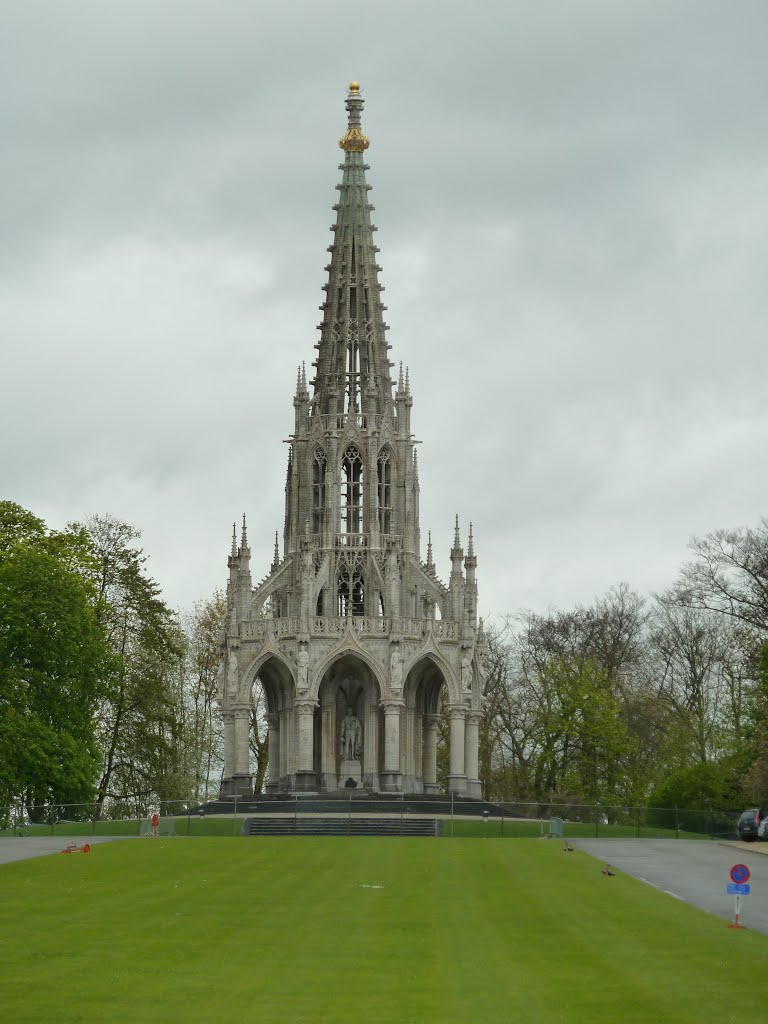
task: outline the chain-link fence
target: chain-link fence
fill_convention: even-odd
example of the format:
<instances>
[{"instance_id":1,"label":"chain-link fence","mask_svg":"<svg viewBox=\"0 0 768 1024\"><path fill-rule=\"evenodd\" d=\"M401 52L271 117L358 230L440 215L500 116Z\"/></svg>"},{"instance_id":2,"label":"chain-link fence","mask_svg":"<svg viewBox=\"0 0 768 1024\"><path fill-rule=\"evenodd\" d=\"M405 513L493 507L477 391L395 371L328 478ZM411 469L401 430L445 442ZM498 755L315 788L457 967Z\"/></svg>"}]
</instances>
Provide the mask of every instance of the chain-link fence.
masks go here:
<instances>
[{"instance_id":1,"label":"chain-link fence","mask_svg":"<svg viewBox=\"0 0 768 1024\"><path fill-rule=\"evenodd\" d=\"M736 826L740 812L709 807L702 809L664 808L555 803L530 803L502 800L484 801L448 796L433 797L405 795L394 797L350 793L342 795L326 794L224 799L205 804L176 801L146 802L117 800L107 804L59 804L0 808L0 837L47 835L73 838L95 836L235 836L243 834L434 834L457 837L518 838L555 836L569 838L591 837L640 838L737 838Z\"/></svg>"}]
</instances>

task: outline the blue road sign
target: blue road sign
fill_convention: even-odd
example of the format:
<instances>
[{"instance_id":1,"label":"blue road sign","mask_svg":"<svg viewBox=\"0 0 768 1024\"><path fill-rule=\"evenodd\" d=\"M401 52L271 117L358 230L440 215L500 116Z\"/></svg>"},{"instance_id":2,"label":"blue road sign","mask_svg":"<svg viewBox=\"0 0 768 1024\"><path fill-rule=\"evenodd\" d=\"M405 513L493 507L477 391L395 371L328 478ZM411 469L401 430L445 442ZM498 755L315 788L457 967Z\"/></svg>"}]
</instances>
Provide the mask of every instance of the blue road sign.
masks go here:
<instances>
[{"instance_id":1,"label":"blue road sign","mask_svg":"<svg viewBox=\"0 0 768 1024\"><path fill-rule=\"evenodd\" d=\"M742 895L750 894L750 884L728 883L726 890L727 894Z\"/></svg>"}]
</instances>

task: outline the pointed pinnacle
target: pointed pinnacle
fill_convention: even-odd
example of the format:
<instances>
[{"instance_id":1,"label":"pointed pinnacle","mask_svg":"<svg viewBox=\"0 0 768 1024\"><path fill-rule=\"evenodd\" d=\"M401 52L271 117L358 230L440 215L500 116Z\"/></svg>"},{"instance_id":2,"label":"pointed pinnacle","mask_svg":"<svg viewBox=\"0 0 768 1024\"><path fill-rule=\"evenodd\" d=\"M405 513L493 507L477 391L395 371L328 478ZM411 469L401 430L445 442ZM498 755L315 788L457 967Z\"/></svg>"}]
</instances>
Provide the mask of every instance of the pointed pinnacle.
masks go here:
<instances>
[{"instance_id":1,"label":"pointed pinnacle","mask_svg":"<svg viewBox=\"0 0 768 1024\"><path fill-rule=\"evenodd\" d=\"M236 523L233 523L231 554L233 557L237 555L236 532Z\"/></svg>"},{"instance_id":2,"label":"pointed pinnacle","mask_svg":"<svg viewBox=\"0 0 768 1024\"><path fill-rule=\"evenodd\" d=\"M459 520L458 514L456 514L455 521L454 547L459 549L460 545Z\"/></svg>"},{"instance_id":3,"label":"pointed pinnacle","mask_svg":"<svg viewBox=\"0 0 768 1024\"><path fill-rule=\"evenodd\" d=\"M247 548L247 539L246 516L244 512L243 517L242 527L241 542L241 548L243 549Z\"/></svg>"},{"instance_id":4,"label":"pointed pinnacle","mask_svg":"<svg viewBox=\"0 0 768 1024\"><path fill-rule=\"evenodd\" d=\"M468 544L468 549L467 553L468 557L474 557L473 538L473 531L472 524L470 521Z\"/></svg>"},{"instance_id":5,"label":"pointed pinnacle","mask_svg":"<svg viewBox=\"0 0 768 1024\"><path fill-rule=\"evenodd\" d=\"M399 371L398 386L398 392L403 392L404 390L403 365L400 361Z\"/></svg>"},{"instance_id":6,"label":"pointed pinnacle","mask_svg":"<svg viewBox=\"0 0 768 1024\"><path fill-rule=\"evenodd\" d=\"M433 554L432 545L431 530L428 533L427 560L427 566L431 568L433 567Z\"/></svg>"},{"instance_id":7,"label":"pointed pinnacle","mask_svg":"<svg viewBox=\"0 0 768 1024\"><path fill-rule=\"evenodd\" d=\"M409 368L410 367L406 366L405 377L405 395L410 396Z\"/></svg>"}]
</instances>

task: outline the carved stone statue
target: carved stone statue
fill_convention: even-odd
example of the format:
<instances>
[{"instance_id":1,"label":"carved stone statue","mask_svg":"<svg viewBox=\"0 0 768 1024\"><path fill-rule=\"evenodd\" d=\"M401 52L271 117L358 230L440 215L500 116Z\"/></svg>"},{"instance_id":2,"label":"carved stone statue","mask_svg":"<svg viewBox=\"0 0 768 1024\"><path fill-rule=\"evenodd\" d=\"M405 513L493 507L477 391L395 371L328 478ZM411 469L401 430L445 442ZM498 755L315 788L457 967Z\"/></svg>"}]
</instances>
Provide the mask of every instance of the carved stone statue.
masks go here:
<instances>
[{"instance_id":1,"label":"carved stone statue","mask_svg":"<svg viewBox=\"0 0 768 1024\"><path fill-rule=\"evenodd\" d=\"M225 668L225 660L223 654L219 661L217 672L216 684L217 693L220 699L224 696L225 688L225 679L226 675Z\"/></svg>"},{"instance_id":2,"label":"carved stone statue","mask_svg":"<svg viewBox=\"0 0 768 1024\"><path fill-rule=\"evenodd\" d=\"M341 756L342 760L355 760L360 758L362 754L362 729L360 721L355 717L351 709L348 707L346 718L342 721L341 732Z\"/></svg>"},{"instance_id":3,"label":"carved stone statue","mask_svg":"<svg viewBox=\"0 0 768 1024\"><path fill-rule=\"evenodd\" d=\"M403 664L403 657L398 644L392 650L390 662L390 670L391 686L393 690L399 690L402 686Z\"/></svg>"},{"instance_id":4,"label":"carved stone statue","mask_svg":"<svg viewBox=\"0 0 768 1024\"><path fill-rule=\"evenodd\" d=\"M472 648L467 647L463 650L461 665L461 680L463 690L467 691L471 690L472 678L472 663L473 653Z\"/></svg>"},{"instance_id":5,"label":"carved stone statue","mask_svg":"<svg viewBox=\"0 0 768 1024\"><path fill-rule=\"evenodd\" d=\"M229 694L234 696L237 692L239 680L238 677L238 660L235 651L231 650L229 654L227 681L227 686Z\"/></svg>"},{"instance_id":6,"label":"carved stone statue","mask_svg":"<svg viewBox=\"0 0 768 1024\"><path fill-rule=\"evenodd\" d=\"M297 656L297 687L300 692L305 692L308 687L309 663L309 654L305 644L300 644Z\"/></svg>"}]
</instances>

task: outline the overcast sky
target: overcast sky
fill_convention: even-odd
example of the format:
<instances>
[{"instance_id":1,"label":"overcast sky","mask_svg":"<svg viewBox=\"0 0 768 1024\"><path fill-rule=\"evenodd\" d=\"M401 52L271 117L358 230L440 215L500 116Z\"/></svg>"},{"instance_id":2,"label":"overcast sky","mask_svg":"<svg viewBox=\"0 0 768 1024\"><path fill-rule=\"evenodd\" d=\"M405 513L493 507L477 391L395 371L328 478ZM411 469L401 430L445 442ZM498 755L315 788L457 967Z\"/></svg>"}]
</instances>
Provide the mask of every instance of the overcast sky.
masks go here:
<instances>
[{"instance_id":1,"label":"overcast sky","mask_svg":"<svg viewBox=\"0 0 768 1024\"><path fill-rule=\"evenodd\" d=\"M224 585L231 523L247 512L255 582L268 572L275 529L282 531L284 473L297 363L313 359L345 120L346 84L359 78L366 104L363 118L393 358L410 366L414 429L420 440L422 534L432 530L438 573L447 579L454 512L475 530L481 615L586 603L620 580L647 594L671 584L693 534L756 522L767 512L768 388L768 4L763 0L541 0L525 2L197 2L0 0L0 340L1 346L0 497L18 501L56 528L94 513L110 513L141 528L150 569L172 606L185 609Z\"/></svg>"}]
</instances>

